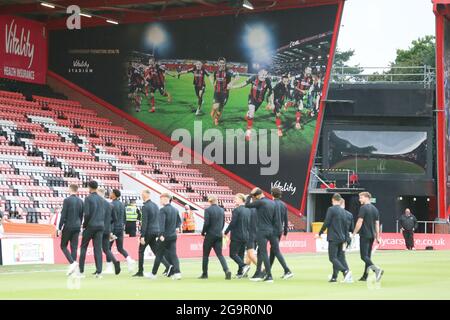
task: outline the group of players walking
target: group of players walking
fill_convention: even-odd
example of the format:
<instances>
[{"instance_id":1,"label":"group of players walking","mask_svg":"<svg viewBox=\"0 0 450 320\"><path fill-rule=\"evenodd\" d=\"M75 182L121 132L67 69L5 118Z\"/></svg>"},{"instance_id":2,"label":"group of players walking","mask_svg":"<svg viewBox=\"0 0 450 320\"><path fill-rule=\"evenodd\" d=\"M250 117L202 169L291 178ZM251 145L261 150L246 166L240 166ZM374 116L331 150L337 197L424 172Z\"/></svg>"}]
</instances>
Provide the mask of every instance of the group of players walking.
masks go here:
<instances>
[{"instance_id":1,"label":"group of players walking","mask_svg":"<svg viewBox=\"0 0 450 320\"><path fill-rule=\"evenodd\" d=\"M213 249L225 274L225 280L231 280L232 273L222 253L223 240L230 232L230 257L237 265L236 278L247 277L252 264L256 265L256 271L250 280L255 281L273 282L272 267L276 257L284 271L281 279L290 279L293 275L280 250L279 243L282 236L288 234L288 219L287 206L281 201L282 191L278 188L272 188L271 193L273 200L266 197L261 189L255 187L248 196L239 193L234 196L235 205L230 223L224 232L225 222L224 209L217 205L217 199L213 194L208 197L209 207L205 209L203 229L201 233L204 237L201 279L208 279L209 255ZM77 195L78 186L74 185L69 186L70 196L64 200L58 232L61 236L61 248L69 263L68 275L75 274L84 278L85 261L88 245L92 239L95 264L94 277L102 277L102 251L105 255L107 263L114 267L114 271L107 269L106 273L114 273L118 275L121 271L120 263L110 251L115 240L118 251L126 258L130 272L134 267L135 262L123 247L126 213L125 207L119 199L121 195L119 190L113 189L109 196L111 202L106 201L104 189L100 188L95 180L88 183L90 194L82 201ZM178 210L171 204L172 198L170 194L164 193L160 195L160 209L151 199L151 192L147 189L142 191L141 225L139 239L139 254L138 269L134 276L156 279L161 263L165 268L163 275L176 280L181 279L180 265L176 250L177 234L180 230L181 220ZM328 229L329 258L333 265L333 274L330 281L336 283L339 271L343 273L345 282L351 282L352 275L345 258L345 246L349 244L352 238L349 234L352 228L353 216L346 209L340 194L335 194L332 199L333 206L328 209L323 227L320 231L319 236ZM379 282L384 271L371 262L371 252L374 240L379 241L379 215L377 210L370 202L370 193L364 192L360 194L361 207L353 235L360 232L360 243L361 257L365 264L365 270L361 280L367 280L369 269L374 272ZM144 274L144 254L148 245L155 256L152 271ZM82 233L79 262L77 262L77 253L80 228ZM268 254L268 243L271 249ZM70 244L70 251L66 248Z\"/></svg>"},{"instance_id":2,"label":"group of players walking","mask_svg":"<svg viewBox=\"0 0 450 320\"><path fill-rule=\"evenodd\" d=\"M329 282L337 282L337 277L341 271L344 277L343 282L353 282L352 274L346 260L345 253L346 248L350 247L352 241L357 233L359 233L360 243L360 256L365 265L363 275L358 281L367 281L369 271L374 271L376 282L380 281L384 271L373 263L371 258L374 241L380 242L379 213L377 209L371 202L371 194L368 192L360 192L359 199L361 205L356 224L353 229L353 215L345 209L345 202L341 195L337 193L332 196L332 206L328 208L322 228L317 236L320 237L327 229L328 252L330 261L333 267L333 272Z\"/></svg>"},{"instance_id":3,"label":"group of players walking","mask_svg":"<svg viewBox=\"0 0 450 320\"><path fill-rule=\"evenodd\" d=\"M186 70L178 71L176 75L169 71L162 65L158 64L152 56L148 66L140 69L130 64L128 71L129 86L130 92L129 96L134 103L136 111L140 113L142 102L142 92L148 97L150 106L149 112L155 112L155 98L154 94L157 90L162 96L167 97L169 104L172 99L165 86L165 75L180 78L183 74L193 73L193 83L197 101L196 115L202 115L203 98L206 88L206 77L214 89L212 106L210 114L215 125L218 125L229 97L230 90L251 86L248 98L248 111L245 117L247 123L246 140L250 140L256 111L266 100L267 108L273 112L279 137L283 136L281 116L283 107L286 112L290 106L294 106L296 111L295 129L302 129L301 118L305 104L309 109L309 114L312 118L317 114L322 90L322 82L319 75L313 75L311 67L306 67L302 75L296 76L285 74L278 78L278 83L273 87L272 82L267 69L261 68L256 75L251 76L245 81L238 83L239 75L227 67L226 58L218 58L216 71L210 73L201 61L197 61L194 66Z\"/></svg>"}]
</instances>

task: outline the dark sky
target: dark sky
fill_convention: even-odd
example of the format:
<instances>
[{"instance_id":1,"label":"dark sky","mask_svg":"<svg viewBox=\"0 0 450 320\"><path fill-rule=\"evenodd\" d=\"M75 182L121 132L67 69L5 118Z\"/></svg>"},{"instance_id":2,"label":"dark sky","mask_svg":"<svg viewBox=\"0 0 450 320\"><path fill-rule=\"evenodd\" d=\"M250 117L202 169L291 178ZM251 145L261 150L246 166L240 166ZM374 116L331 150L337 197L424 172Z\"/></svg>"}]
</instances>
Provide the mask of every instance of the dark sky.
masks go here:
<instances>
[{"instance_id":1,"label":"dark sky","mask_svg":"<svg viewBox=\"0 0 450 320\"><path fill-rule=\"evenodd\" d=\"M221 56L225 56L229 61L244 62L249 62L249 53L243 40L246 26L263 25L271 34L273 50L293 41L332 30L336 13L336 6L321 7L302 9L295 9L253 14L246 14L211 17L196 19L159 22L158 24L166 30L168 40L165 47L158 48L156 54L158 59L169 58L214 60ZM151 22L142 24L112 26L84 29L77 31L57 31L52 34L58 38L58 46L67 41L66 46L73 48L102 48L106 45L128 51L136 50L151 53L151 47L146 47L144 39Z\"/></svg>"}]
</instances>

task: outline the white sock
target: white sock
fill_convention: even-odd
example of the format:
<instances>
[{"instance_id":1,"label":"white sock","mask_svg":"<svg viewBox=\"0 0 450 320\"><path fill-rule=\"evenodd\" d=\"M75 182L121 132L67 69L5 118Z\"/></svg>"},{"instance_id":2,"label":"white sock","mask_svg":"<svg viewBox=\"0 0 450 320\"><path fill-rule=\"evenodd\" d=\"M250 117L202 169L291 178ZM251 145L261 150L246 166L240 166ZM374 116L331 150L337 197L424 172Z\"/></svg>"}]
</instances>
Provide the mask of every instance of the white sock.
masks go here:
<instances>
[{"instance_id":1,"label":"white sock","mask_svg":"<svg viewBox=\"0 0 450 320\"><path fill-rule=\"evenodd\" d=\"M129 256L126 257L127 262L133 262L134 260Z\"/></svg>"}]
</instances>

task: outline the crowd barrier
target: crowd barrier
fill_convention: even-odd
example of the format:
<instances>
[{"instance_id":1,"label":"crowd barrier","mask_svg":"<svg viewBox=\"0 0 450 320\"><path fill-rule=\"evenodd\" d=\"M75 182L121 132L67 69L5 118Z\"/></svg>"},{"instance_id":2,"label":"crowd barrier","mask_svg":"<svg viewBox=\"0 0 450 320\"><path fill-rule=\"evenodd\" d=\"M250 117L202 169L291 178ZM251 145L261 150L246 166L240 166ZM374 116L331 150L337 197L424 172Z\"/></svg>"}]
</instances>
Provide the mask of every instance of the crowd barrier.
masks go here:
<instances>
[{"instance_id":1,"label":"crowd barrier","mask_svg":"<svg viewBox=\"0 0 450 320\"><path fill-rule=\"evenodd\" d=\"M31 237L7 236L1 240L3 263L4 265L27 264L68 264L60 248L60 238L45 237L47 236L39 236ZM322 235L322 238L316 239L314 233L290 233L287 237L283 237L280 243L281 251L285 254L309 253L326 252L327 248L326 235ZM195 234L182 234L178 236L177 247L177 253L180 258L197 258L202 256L202 252L203 236ZM423 250L430 246L435 250L450 250L450 234L415 234L415 246L417 250ZM401 234L397 233L383 233L381 239L381 244L376 244L379 250L400 250L405 249L405 243ZM134 238L124 237L124 247L132 258L137 259L138 255L138 238ZM91 244L88 249L86 259L87 263L93 263L93 249ZM118 253L114 244L112 252L122 262L125 259ZM349 250L352 251L359 251L357 238ZM229 255L229 243L224 244L224 255ZM148 247L144 258L149 259L153 257L151 252Z\"/></svg>"}]
</instances>

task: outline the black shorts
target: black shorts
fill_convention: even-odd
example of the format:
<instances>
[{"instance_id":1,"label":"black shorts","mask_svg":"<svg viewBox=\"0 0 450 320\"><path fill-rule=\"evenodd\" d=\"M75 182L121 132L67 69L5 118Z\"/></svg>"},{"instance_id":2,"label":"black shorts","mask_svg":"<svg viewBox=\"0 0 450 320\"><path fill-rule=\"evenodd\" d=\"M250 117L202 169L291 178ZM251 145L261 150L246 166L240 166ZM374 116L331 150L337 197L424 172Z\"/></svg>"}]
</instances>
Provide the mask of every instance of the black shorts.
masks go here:
<instances>
[{"instance_id":1,"label":"black shorts","mask_svg":"<svg viewBox=\"0 0 450 320\"><path fill-rule=\"evenodd\" d=\"M156 92L158 90L161 95L164 96L166 94L165 87L164 85L155 85L151 84L150 87L150 91L152 94Z\"/></svg>"},{"instance_id":2,"label":"black shorts","mask_svg":"<svg viewBox=\"0 0 450 320\"><path fill-rule=\"evenodd\" d=\"M214 103L220 104L223 108L227 102L228 98L228 92L214 92Z\"/></svg>"},{"instance_id":3,"label":"black shorts","mask_svg":"<svg viewBox=\"0 0 450 320\"><path fill-rule=\"evenodd\" d=\"M247 250L251 249L255 249L257 248L257 244L255 238L252 237L251 236L247 242L246 247Z\"/></svg>"},{"instance_id":4,"label":"black shorts","mask_svg":"<svg viewBox=\"0 0 450 320\"><path fill-rule=\"evenodd\" d=\"M202 91L202 95L201 93L202 97L205 91L205 86L197 87L199 86L194 86L196 95L198 97L200 97L200 91Z\"/></svg>"},{"instance_id":5,"label":"black shorts","mask_svg":"<svg viewBox=\"0 0 450 320\"><path fill-rule=\"evenodd\" d=\"M274 100L274 110L273 110L275 114L280 113L283 105L283 102L281 101Z\"/></svg>"},{"instance_id":6,"label":"black shorts","mask_svg":"<svg viewBox=\"0 0 450 320\"><path fill-rule=\"evenodd\" d=\"M251 97L249 97L248 101L248 105L253 105L255 106L255 110L256 112L261 105L263 101L257 101Z\"/></svg>"}]
</instances>

